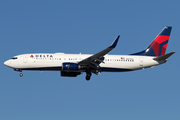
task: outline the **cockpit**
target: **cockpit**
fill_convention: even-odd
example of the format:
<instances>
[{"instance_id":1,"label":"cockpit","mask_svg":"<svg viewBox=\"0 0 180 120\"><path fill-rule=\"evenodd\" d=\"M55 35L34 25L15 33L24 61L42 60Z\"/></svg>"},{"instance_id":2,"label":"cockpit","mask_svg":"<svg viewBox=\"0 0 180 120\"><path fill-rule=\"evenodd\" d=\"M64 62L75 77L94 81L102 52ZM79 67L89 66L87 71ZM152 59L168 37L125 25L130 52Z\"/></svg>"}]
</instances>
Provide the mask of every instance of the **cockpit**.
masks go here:
<instances>
[{"instance_id":1,"label":"cockpit","mask_svg":"<svg viewBox=\"0 0 180 120\"><path fill-rule=\"evenodd\" d=\"M14 57L10 59L16 60L14 59L18 59L18 57Z\"/></svg>"}]
</instances>

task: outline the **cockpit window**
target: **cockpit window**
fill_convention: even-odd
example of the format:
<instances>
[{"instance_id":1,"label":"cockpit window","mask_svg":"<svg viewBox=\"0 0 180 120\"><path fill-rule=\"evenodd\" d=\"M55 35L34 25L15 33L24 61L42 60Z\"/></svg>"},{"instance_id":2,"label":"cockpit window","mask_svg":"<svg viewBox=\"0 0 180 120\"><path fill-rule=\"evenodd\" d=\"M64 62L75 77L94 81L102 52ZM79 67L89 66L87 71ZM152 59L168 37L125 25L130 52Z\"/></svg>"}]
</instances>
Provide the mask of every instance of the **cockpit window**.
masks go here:
<instances>
[{"instance_id":1,"label":"cockpit window","mask_svg":"<svg viewBox=\"0 0 180 120\"><path fill-rule=\"evenodd\" d=\"M12 60L19 59L17 57L14 57L10 59L14 59Z\"/></svg>"}]
</instances>

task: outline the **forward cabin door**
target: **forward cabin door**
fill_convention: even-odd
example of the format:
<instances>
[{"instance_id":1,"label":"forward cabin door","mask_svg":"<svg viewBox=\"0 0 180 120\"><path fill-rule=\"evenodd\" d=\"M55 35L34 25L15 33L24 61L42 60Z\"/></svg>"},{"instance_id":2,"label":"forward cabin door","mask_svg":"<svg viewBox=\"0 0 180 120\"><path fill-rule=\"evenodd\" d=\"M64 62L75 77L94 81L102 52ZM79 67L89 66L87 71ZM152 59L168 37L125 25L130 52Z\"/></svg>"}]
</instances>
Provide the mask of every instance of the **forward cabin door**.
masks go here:
<instances>
[{"instance_id":1,"label":"forward cabin door","mask_svg":"<svg viewBox=\"0 0 180 120\"><path fill-rule=\"evenodd\" d=\"M28 62L28 57L29 56L25 55L23 57L23 62L26 63Z\"/></svg>"},{"instance_id":2,"label":"forward cabin door","mask_svg":"<svg viewBox=\"0 0 180 120\"><path fill-rule=\"evenodd\" d=\"M142 66L143 66L143 58L140 58L139 61L139 65Z\"/></svg>"}]
</instances>

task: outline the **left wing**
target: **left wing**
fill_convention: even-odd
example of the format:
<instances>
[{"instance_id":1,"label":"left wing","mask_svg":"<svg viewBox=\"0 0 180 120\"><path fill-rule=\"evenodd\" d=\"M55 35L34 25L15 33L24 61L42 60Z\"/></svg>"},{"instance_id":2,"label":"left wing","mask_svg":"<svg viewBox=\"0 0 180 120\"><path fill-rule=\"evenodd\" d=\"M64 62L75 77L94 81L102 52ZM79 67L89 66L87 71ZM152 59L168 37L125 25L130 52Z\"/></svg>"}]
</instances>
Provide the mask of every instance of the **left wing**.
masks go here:
<instances>
[{"instance_id":1,"label":"left wing","mask_svg":"<svg viewBox=\"0 0 180 120\"><path fill-rule=\"evenodd\" d=\"M87 68L92 68L96 70L100 63L103 63L104 59L104 56L113 49L115 48L118 42L120 36L118 36L111 45L112 46L110 46L103 50L87 58L83 60L78 63L79 65L89 67Z\"/></svg>"}]
</instances>

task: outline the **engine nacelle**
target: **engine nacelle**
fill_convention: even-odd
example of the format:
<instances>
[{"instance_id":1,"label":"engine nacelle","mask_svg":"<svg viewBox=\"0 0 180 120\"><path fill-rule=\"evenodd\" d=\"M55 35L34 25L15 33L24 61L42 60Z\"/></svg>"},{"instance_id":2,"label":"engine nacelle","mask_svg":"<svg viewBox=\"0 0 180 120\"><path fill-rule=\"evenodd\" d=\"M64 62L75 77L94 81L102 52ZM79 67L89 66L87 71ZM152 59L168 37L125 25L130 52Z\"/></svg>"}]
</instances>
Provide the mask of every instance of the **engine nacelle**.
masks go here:
<instances>
[{"instance_id":1,"label":"engine nacelle","mask_svg":"<svg viewBox=\"0 0 180 120\"><path fill-rule=\"evenodd\" d=\"M62 70L72 71L76 71L80 69L80 67L77 63L73 63L67 62L66 63L62 63Z\"/></svg>"},{"instance_id":2,"label":"engine nacelle","mask_svg":"<svg viewBox=\"0 0 180 120\"><path fill-rule=\"evenodd\" d=\"M64 77L78 77L76 76L81 74L81 72L69 72L61 71L61 76Z\"/></svg>"}]
</instances>

